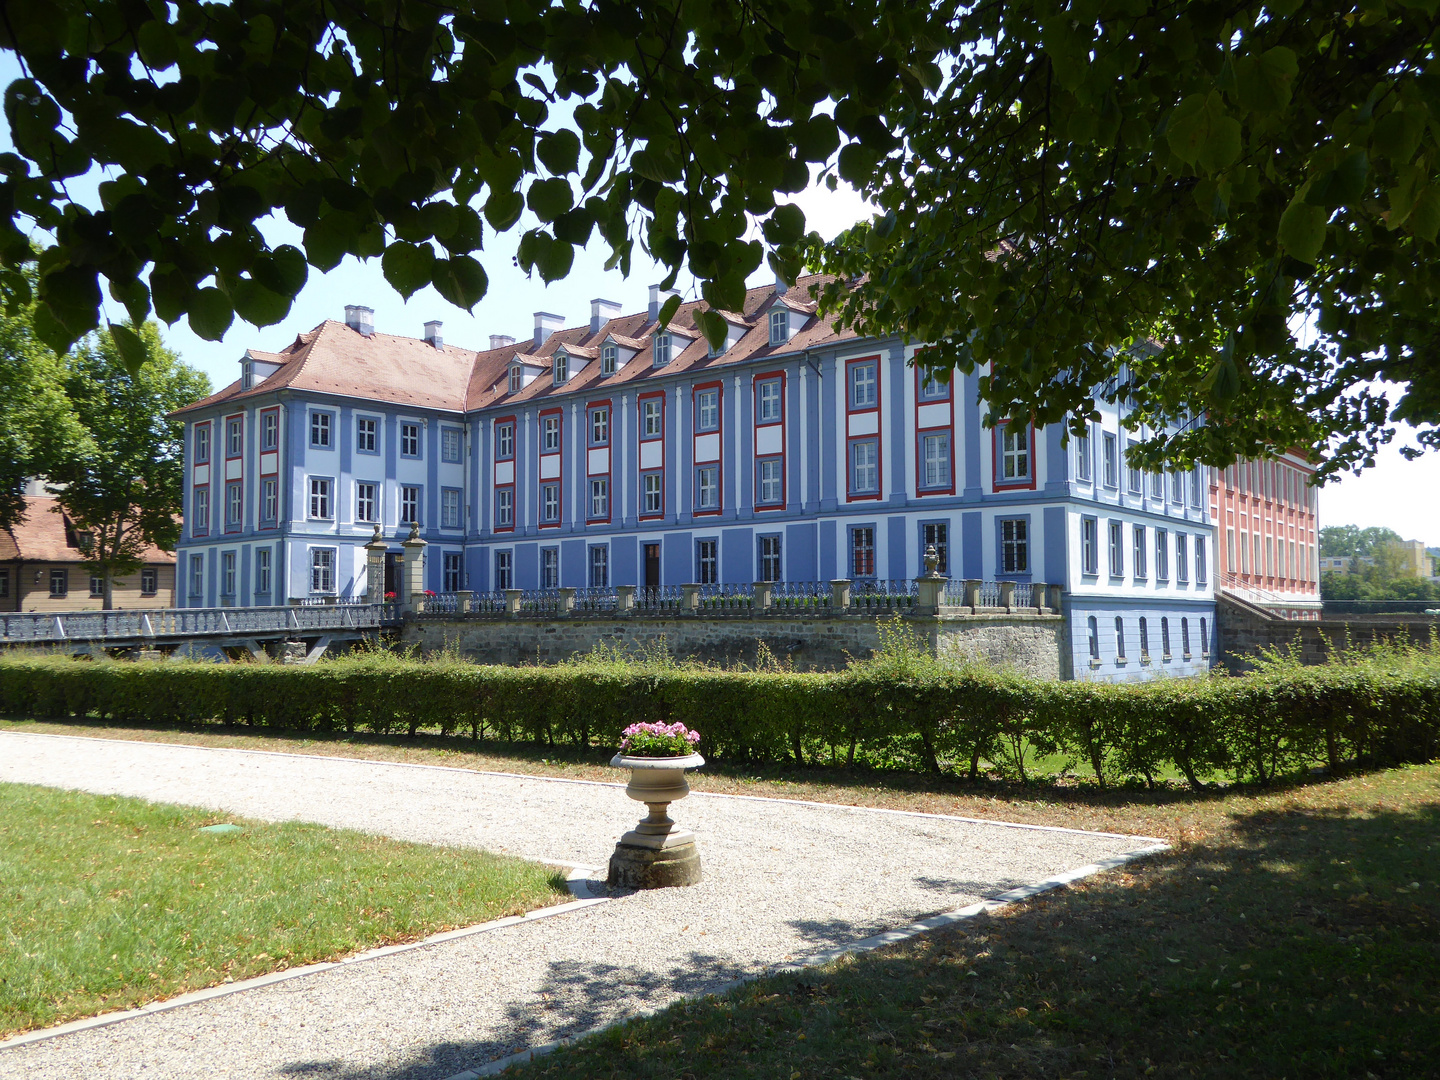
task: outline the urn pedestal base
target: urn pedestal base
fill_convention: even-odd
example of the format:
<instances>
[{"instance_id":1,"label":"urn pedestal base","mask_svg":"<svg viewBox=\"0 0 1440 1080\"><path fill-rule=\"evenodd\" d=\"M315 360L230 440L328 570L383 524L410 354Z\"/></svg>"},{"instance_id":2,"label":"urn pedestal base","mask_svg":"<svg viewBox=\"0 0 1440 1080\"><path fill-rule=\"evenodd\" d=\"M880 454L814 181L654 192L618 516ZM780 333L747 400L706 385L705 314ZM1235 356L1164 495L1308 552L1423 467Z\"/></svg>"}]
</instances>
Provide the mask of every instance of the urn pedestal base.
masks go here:
<instances>
[{"instance_id":1,"label":"urn pedestal base","mask_svg":"<svg viewBox=\"0 0 1440 1080\"><path fill-rule=\"evenodd\" d=\"M665 847L633 846L622 841L618 843L609 863L608 884L615 887L638 889L651 889L693 885L701 882L701 870L698 850L693 840L678 845Z\"/></svg>"}]
</instances>

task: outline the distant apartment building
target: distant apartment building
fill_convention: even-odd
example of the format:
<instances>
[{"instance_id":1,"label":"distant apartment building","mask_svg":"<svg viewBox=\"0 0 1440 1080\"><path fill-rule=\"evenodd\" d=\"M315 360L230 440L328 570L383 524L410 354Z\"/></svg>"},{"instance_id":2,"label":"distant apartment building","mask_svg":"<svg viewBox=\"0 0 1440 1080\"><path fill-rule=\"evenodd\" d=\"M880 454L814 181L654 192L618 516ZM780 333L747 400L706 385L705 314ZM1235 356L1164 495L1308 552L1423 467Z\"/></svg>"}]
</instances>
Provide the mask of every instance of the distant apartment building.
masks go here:
<instances>
[{"instance_id":1,"label":"distant apartment building","mask_svg":"<svg viewBox=\"0 0 1440 1080\"><path fill-rule=\"evenodd\" d=\"M1222 470L1210 470L1210 512L1217 529L1218 591L1236 596L1288 619L1318 619L1320 614L1319 576L1324 564L1318 553L1318 489L1309 483L1316 469L1300 453L1290 452L1275 460L1239 462Z\"/></svg>"},{"instance_id":2,"label":"distant apartment building","mask_svg":"<svg viewBox=\"0 0 1440 1080\"><path fill-rule=\"evenodd\" d=\"M1390 541L1385 547L1399 555L1398 576L1404 577L1427 578L1432 576L1432 558L1427 551L1424 542L1419 540ZM1354 573L1376 565L1377 559L1373 556L1333 556L1320 558L1320 572L1332 572L1345 574Z\"/></svg>"},{"instance_id":3,"label":"distant apartment building","mask_svg":"<svg viewBox=\"0 0 1440 1080\"><path fill-rule=\"evenodd\" d=\"M100 609L103 605L104 581L83 568L82 538L51 496L25 495L25 518L10 529L0 529L0 611L68 612ZM112 605L114 609L171 607L175 601L175 556L152 546L144 553L144 565L137 573L115 580L112 585Z\"/></svg>"}]
</instances>

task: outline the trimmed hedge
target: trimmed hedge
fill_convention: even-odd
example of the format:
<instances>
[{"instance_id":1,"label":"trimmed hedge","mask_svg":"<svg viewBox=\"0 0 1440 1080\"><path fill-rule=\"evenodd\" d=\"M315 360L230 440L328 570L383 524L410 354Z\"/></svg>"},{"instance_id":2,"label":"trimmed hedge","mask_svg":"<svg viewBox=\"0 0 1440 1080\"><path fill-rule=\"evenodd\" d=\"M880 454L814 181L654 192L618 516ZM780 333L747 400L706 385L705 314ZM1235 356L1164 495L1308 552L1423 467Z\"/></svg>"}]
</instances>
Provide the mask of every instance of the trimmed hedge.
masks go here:
<instances>
[{"instance_id":1,"label":"trimmed hedge","mask_svg":"<svg viewBox=\"0 0 1440 1080\"><path fill-rule=\"evenodd\" d=\"M625 726L637 720L679 720L702 732L702 753L721 760L859 763L882 767L976 772L982 761L998 762L1024 777L1024 747L1089 764L1104 783L1128 777L1154 778L1172 768L1196 786L1216 775L1261 782L1312 764L1360 759L1379 763L1423 762L1440 756L1440 654L1428 649L1313 667L1276 662L1251 675L1124 684L1040 681L983 666L950 669L900 648L839 672L735 671L595 659L548 667L479 666L448 660L421 662L376 652L303 667L271 664L143 663L16 655L0 661L0 711L43 718L89 717L154 724L219 722L310 732L414 733L420 729L515 741L615 747Z\"/></svg>"}]
</instances>

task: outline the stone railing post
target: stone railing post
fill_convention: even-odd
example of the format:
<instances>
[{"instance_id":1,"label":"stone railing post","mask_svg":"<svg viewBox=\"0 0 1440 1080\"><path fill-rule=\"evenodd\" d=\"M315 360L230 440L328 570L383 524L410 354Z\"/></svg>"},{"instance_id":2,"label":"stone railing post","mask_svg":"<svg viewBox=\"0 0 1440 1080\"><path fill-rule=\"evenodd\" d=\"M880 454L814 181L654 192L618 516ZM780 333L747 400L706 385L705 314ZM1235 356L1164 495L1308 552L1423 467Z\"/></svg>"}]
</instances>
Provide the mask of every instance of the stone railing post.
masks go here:
<instances>
[{"instance_id":1,"label":"stone railing post","mask_svg":"<svg viewBox=\"0 0 1440 1080\"><path fill-rule=\"evenodd\" d=\"M975 579L964 579L964 605L970 607L973 613L978 613L981 606L981 595L982 581Z\"/></svg>"},{"instance_id":2,"label":"stone railing post","mask_svg":"<svg viewBox=\"0 0 1440 1080\"><path fill-rule=\"evenodd\" d=\"M505 598L505 610L507 614L518 616L521 612L521 599L523 595L523 590L515 589L507 589L503 591Z\"/></svg>"},{"instance_id":3,"label":"stone railing post","mask_svg":"<svg viewBox=\"0 0 1440 1080\"><path fill-rule=\"evenodd\" d=\"M457 615L463 616L467 615L471 612L473 592L469 590L460 590L455 593L456 599L456 611Z\"/></svg>"},{"instance_id":4,"label":"stone railing post","mask_svg":"<svg viewBox=\"0 0 1440 1080\"><path fill-rule=\"evenodd\" d=\"M831 607L833 612L842 612L848 610L851 605L851 588L852 584L849 579L834 579L830 581L831 593Z\"/></svg>"},{"instance_id":5,"label":"stone railing post","mask_svg":"<svg viewBox=\"0 0 1440 1080\"><path fill-rule=\"evenodd\" d=\"M573 587L562 587L557 590L559 599L559 612L566 615L573 613L575 606L575 595L577 590Z\"/></svg>"},{"instance_id":6,"label":"stone railing post","mask_svg":"<svg viewBox=\"0 0 1440 1080\"><path fill-rule=\"evenodd\" d=\"M1058 584L1049 584L1047 587L1047 607L1053 612L1057 614L1061 612L1062 608L1062 604L1063 586Z\"/></svg>"},{"instance_id":7,"label":"stone railing post","mask_svg":"<svg viewBox=\"0 0 1440 1080\"><path fill-rule=\"evenodd\" d=\"M410 534L402 544L403 552L403 594L401 598L402 609L408 613L417 614L423 610L424 592L424 553L427 543L419 535L418 523L412 523Z\"/></svg>"},{"instance_id":8,"label":"stone railing post","mask_svg":"<svg viewBox=\"0 0 1440 1080\"><path fill-rule=\"evenodd\" d=\"M937 577L922 576L915 579L917 590L916 602L913 610L916 614L938 614L945 583L945 579Z\"/></svg>"},{"instance_id":9,"label":"stone railing post","mask_svg":"<svg viewBox=\"0 0 1440 1080\"><path fill-rule=\"evenodd\" d=\"M682 595L681 610L686 613L694 613L698 611L700 598L701 586L695 583L681 584Z\"/></svg>"},{"instance_id":10,"label":"stone railing post","mask_svg":"<svg viewBox=\"0 0 1440 1080\"><path fill-rule=\"evenodd\" d=\"M1007 611L1013 611L1016 587L1016 583L1012 581L1003 581L999 583L1000 595L1000 606Z\"/></svg>"},{"instance_id":11,"label":"stone railing post","mask_svg":"<svg viewBox=\"0 0 1440 1080\"><path fill-rule=\"evenodd\" d=\"M619 585L615 587L617 597L616 610L617 614L628 614L634 611L635 603L636 585Z\"/></svg>"},{"instance_id":12,"label":"stone railing post","mask_svg":"<svg viewBox=\"0 0 1440 1080\"><path fill-rule=\"evenodd\" d=\"M772 604L773 582L753 582L752 591L752 611L768 611Z\"/></svg>"},{"instance_id":13,"label":"stone railing post","mask_svg":"<svg viewBox=\"0 0 1440 1080\"><path fill-rule=\"evenodd\" d=\"M1046 605L1046 597L1048 585L1041 583L1031 583L1031 606L1037 609L1037 611L1043 611Z\"/></svg>"},{"instance_id":14,"label":"stone railing post","mask_svg":"<svg viewBox=\"0 0 1440 1080\"><path fill-rule=\"evenodd\" d=\"M376 524L371 540L365 545L366 555L366 593L371 603L384 603L384 569L387 546L381 535L380 525Z\"/></svg>"}]
</instances>

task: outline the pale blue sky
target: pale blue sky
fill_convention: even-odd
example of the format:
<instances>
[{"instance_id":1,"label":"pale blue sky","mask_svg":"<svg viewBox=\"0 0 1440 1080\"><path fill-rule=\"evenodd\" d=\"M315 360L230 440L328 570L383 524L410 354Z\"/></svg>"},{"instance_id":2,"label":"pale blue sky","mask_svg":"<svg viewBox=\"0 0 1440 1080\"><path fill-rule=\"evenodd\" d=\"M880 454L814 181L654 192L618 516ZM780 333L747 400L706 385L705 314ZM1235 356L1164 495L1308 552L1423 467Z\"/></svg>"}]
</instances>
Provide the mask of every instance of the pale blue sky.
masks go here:
<instances>
[{"instance_id":1,"label":"pale blue sky","mask_svg":"<svg viewBox=\"0 0 1440 1080\"><path fill-rule=\"evenodd\" d=\"M471 313L457 309L428 287L405 301L384 282L378 259L362 262L351 257L326 275L314 271L285 321L259 330L237 319L221 342L208 342L193 334L184 321L161 330L166 340L187 362L207 372L217 389L238 377L238 361L247 347L276 351L326 318L342 319L346 304L366 304L374 309L377 330L420 337L426 320L441 319L446 341L467 348L485 348L492 332L527 338L533 330L532 312L542 310L560 314L568 326L588 322L590 299L601 297L619 302L626 313L644 309L648 300L648 286L660 280L662 273L637 247L629 279L602 267L610 252L598 240L578 254L569 277L549 286L522 273L512 260L521 227L499 237L487 232L485 252L478 254L489 277L489 291ZM1404 536L1440 546L1440 453L1431 451L1415 462L1406 462L1394 445L1380 454L1376 468L1331 482L1323 489L1320 502L1322 525L1389 526ZM833 194L816 184L796 198L811 225L827 238L869 213L866 204L848 187ZM298 242L298 232L287 221L272 221L265 229L272 242ZM6 85L20 73L12 54L0 54L0 85ZM95 180L87 177L71 183L71 191L85 203L93 199ZM8 125L0 116L0 149L10 150ZM768 281L771 275L763 266L752 279L752 285ZM678 286L690 296L693 283L683 274ZM111 317L124 316L117 305Z\"/></svg>"}]
</instances>

